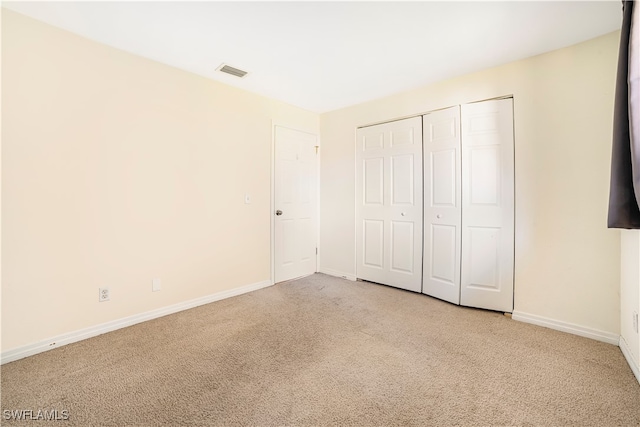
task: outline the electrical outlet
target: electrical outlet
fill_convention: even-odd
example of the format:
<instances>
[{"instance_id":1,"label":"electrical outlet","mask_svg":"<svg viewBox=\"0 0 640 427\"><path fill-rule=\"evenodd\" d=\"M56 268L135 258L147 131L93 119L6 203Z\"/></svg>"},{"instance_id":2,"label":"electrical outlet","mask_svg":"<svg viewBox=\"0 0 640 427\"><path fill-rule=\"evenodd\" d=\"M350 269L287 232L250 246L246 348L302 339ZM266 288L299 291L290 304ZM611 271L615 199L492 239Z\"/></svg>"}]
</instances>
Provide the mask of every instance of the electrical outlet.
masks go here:
<instances>
[{"instance_id":1,"label":"electrical outlet","mask_svg":"<svg viewBox=\"0 0 640 427\"><path fill-rule=\"evenodd\" d=\"M633 328L637 335L639 333L638 316L638 312L633 311Z\"/></svg>"},{"instance_id":2,"label":"electrical outlet","mask_svg":"<svg viewBox=\"0 0 640 427\"><path fill-rule=\"evenodd\" d=\"M250 194L246 193L244 199L244 203L246 204L250 204L251 202L251 198Z\"/></svg>"},{"instance_id":3,"label":"electrical outlet","mask_svg":"<svg viewBox=\"0 0 640 427\"><path fill-rule=\"evenodd\" d=\"M110 291L108 287L106 288L99 288L99 302L103 302L111 300L110 299Z\"/></svg>"},{"instance_id":4,"label":"electrical outlet","mask_svg":"<svg viewBox=\"0 0 640 427\"><path fill-rule=\"evenodd\" d=\"M152 279L152 290L153 292L160 291L161 289L161 281L159 278L156 278Z\"/></svg>"}]
</instances>

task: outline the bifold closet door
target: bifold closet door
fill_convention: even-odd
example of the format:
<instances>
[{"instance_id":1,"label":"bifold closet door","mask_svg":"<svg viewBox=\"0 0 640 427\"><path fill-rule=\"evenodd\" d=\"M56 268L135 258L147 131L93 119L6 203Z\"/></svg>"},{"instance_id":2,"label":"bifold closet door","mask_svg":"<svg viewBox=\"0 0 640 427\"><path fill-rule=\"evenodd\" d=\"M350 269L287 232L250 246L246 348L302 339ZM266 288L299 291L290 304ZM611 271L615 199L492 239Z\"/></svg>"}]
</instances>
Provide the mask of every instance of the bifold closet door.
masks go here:
<instances>
[{"instance_id":1,"label":"bifold closet door","mask_svg":"<svg viewBox=\"0 0 640 427\"><path fill-rule=\"evenodd\" d=\"M514 144L512 99L502 99L463 105L461 111L462 133L462 231L461 288L460 304L475 307L506 312L513 312L514 232Z\"/></svg>"},{"instance_id":2,"label":"bifold closet door","mask_svg":"<svg viewBox=\"0 0 640 427\"><path fill-rule=\"evenodd\" d=\"M421 116L358 129L356 143L356 272L358 278L417 292L421 292L422 272L423 200L422 171L422 121Z\"/></svg>"},{"instance_id":3,"label":"bifold closet door","mask_svg":"<svg viewBox=\"0 0 640 427\"><path fill-rule=\"evenodd\" d=\"M433 112L423 116L424 172L424 232L423 293L457 304L460 302L460 266L461 244L461 181L460 108L457 106Z\"/></svg>"}]
</instances>

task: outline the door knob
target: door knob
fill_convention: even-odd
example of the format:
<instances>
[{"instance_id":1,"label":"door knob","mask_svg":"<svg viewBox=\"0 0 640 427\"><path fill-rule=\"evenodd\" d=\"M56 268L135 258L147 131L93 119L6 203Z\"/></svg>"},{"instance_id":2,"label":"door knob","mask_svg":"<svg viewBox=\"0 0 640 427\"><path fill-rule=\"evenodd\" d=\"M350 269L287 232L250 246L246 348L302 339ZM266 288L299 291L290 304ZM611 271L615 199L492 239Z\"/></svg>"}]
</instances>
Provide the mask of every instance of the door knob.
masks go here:
<instances>
[{"instance_id":1,"label":"door knob","mask_svg":"<svg viewBox=\"0 0 640 427\"><path fill-rule=\"evenodd\" d=\"M437 214L436 216L437 218L441 218L443 216L441 214Z\"/></svg>"},{"instance_id":2,"label":"door knob","mask_svg":"<svg viewBox=\"0 0 640 427\"><path fill-rule=\"evenodd\" d=\"M281 210L277 210L276 213L277 217L278 216L282 215L283 212Z\"/></svg>"}]
</instances>

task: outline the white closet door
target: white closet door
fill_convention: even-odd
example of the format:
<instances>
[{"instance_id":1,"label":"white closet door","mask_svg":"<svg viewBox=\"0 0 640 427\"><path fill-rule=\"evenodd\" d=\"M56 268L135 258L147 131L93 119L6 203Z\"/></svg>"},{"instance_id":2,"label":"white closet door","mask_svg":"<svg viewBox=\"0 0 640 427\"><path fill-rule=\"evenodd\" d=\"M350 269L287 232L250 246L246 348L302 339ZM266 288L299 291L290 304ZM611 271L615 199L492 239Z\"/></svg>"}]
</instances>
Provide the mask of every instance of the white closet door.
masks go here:
<instances>
[{"instance_id":1,"label":"white closet door","mask_svg":"<svg viewBox=\"0 0 640 427\"><path fill-rule=\"evenodd\" d=\"M514 227L514 144L512 99L502 99L463 105L461 114L462 126L462 236L461 305L476 307L505 312L513 312Z\"/></svg>"},{"instance_id":2,"label":"white closet door","mask_svg":"<svg viewBox=\"0 0 640 427\"><path fill-rule=\"evenodd\" d=\"M421 292L422 266L422 204L422 129L420 116L408 119L357 129L356 156L357 171L356 180L356 265L358 278L417 292Z\"/></svg>"},{"instance_id":3,"label":"white closet door","mask_svg":"<svg viewBox=\"0 0 640 427\"><path fill-rule=\"evenodd\" d=\"M447 109L433 112L423 116L424 172L424 221L425 225L424 236L424 254L423 293L457 304L460 300L461 201L460 107L456 106Z\"/></svg>"}]
</instances>

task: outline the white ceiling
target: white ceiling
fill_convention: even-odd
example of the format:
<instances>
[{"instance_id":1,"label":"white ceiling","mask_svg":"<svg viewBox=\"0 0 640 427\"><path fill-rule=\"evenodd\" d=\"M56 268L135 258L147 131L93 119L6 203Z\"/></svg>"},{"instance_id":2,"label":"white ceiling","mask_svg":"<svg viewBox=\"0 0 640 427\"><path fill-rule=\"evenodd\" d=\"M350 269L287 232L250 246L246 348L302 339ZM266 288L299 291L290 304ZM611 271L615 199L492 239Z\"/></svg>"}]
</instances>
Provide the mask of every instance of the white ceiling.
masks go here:
<instances>
[{"instance_id":1,"label":"white ceiling","mask_svg":"<svg viewBox=\"0 0 640 427\"><path fill-rule=\"evenodd\" d=\"M621 4L619 0L550 2L278 2L2 2L4 7L120 49L316 112L325 112L571 45L619 29L621 22ZM214 71L223 62L250 72L245 78L240 79Z\"/></svg>"}]
</instances>

